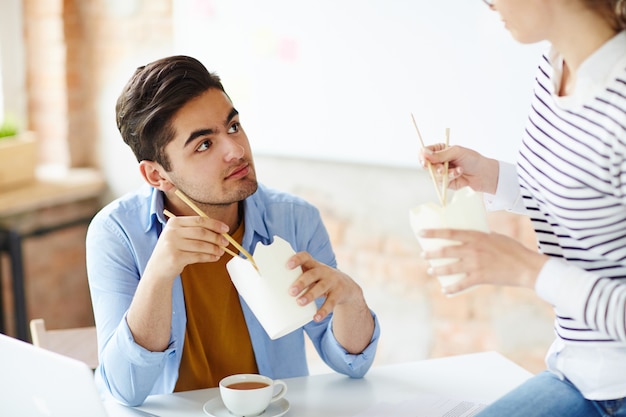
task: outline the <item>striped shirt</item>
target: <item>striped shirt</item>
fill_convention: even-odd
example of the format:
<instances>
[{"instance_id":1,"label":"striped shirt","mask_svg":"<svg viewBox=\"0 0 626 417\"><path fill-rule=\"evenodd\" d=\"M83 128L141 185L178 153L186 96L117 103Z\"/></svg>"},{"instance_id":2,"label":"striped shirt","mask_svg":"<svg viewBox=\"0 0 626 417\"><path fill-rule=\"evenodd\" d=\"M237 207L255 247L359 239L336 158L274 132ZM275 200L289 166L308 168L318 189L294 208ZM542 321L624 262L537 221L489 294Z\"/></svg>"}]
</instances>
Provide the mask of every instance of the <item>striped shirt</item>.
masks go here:
<instances>
[{"instance_id":1,"label":"striped shirt","mask_svg":"<svg viewBox=\"0 0 626 417\"><path fill-rule=\"evenodd\" d=\"M626 342L626 317L624 313L626 300L626 60L618 73L602 89L587 98L583 92L572 100L555 100L559 81L552 78L556 70L545 56L539 67L531 109L518 161L518 169L522 197L536 232L540 251L549 256L560 258L591 273L594 284L590 288L581 312L582 320L578 320L557 310L556 330L560 338L569 341Z\"/></svg>"},{"instance_id":2,"label":"striped shirt","mask_svg":"<svg viewBox=\"0 0 626 417\"><path fill-rule=\"evenodd\" d=\"M538 68L530 112L518 158L517 171L519 186L518 203L522 203L535 229L539 250L550 257L537 280L536 289L539 295L554 306L556 339L546 359L550 369L569 378L587 398L596 400L626 397L626 32L622 32L608 42L586 60L577 72L576 91L572 96L558 97L562 72L562 59L553 51L543 57Z\"/></svg>"}]
</instances>

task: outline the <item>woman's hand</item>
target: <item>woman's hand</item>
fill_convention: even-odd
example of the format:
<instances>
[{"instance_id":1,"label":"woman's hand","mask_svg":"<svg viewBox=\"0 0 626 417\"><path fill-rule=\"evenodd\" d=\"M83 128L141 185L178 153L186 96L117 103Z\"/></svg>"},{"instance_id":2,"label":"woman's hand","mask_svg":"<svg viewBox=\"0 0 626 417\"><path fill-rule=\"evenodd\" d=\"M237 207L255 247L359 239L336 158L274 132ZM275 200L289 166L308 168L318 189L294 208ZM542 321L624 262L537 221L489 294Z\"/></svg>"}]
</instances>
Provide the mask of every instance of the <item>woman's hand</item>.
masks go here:
<instances>
[{"instance_id":1,"label":"woman's hand","mask_svg":"<svg viewBox=\"0 0 626 417\"><path fill-rule=\"evenodd\" d=\"M458 146L453 146L446 148L445 144L436 144L421 149L420 154L420 159L423 167L427 167L429 162L433 168L438 177L442 178L445 168L445 162L448 162L448 176L450 189L458 189L468 186L474 190L480 192L485 192L491 194L495 194L497 186L499 170L499 165L498 161L490 158L486 158L477 152L470 149Z\"/></svg>"},{"instance_id":2,"label":"woman's hand","mask_svg":"<svg viewBox=\"0 0 626 417\"><path fill-rule=\"evenodd\" d=\"M456 274L465 274L464 278L458 282L443 288L445 294L454 294L479 284L490 284L508 286L519 286L533 289L537 278L548 257L537 252L529 249L513 238L497 233L487 233L469 230L443 229L426 229L421 231L420 238L436 238L457 241L460 245L451 245L435 250L423 253L423 259L456 258L457 262L441 266L429 268L429 274L436 276L442 276Z\"/></svg>"}]
</instances>

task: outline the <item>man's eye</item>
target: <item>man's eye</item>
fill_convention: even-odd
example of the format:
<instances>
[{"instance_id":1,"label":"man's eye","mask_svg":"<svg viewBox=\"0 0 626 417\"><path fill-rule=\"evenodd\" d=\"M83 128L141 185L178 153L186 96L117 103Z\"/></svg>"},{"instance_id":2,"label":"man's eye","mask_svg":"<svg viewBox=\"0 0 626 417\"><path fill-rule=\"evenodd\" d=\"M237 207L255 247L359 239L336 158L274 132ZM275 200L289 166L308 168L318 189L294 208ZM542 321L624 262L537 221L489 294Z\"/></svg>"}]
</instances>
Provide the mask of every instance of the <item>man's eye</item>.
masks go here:
<instances>
[{"instance_id":1,"label":"man's eye","mask_svg":"<svg viewBox=\"0 0 626 417\"><path fill-rule=\"evenodd\" d=\"M238 122L236 122L229 128L228 133L235 133L239 131L240 129L240 123Z\"/></svg>"},{"instance_id":2,"label":"man's eye","mask_svg":"<svg viewBox=\"0 0 626 417\"><path fill-rule=\"evenodd\" d=\"M210 148L212 143L211 142L210 140L205 140L197 147L196 151L200 151L201 152L206 150Z\"/></svg>"}]
</instances>

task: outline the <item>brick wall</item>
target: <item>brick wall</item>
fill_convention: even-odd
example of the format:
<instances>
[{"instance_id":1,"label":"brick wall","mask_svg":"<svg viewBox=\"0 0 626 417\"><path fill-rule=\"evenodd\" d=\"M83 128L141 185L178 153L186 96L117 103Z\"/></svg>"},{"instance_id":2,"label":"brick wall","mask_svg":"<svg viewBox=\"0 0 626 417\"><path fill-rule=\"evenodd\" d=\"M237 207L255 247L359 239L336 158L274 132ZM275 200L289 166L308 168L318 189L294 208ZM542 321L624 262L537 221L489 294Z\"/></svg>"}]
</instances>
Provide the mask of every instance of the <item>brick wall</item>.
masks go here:
<instances>
[{"instance_id":1,"label":"brick wall","mask_svg":"<svg viewBox=\"0 0 626 417\"><path fill-rule=\"evenodd\" d=\"M39 164L63 167L99 167L98 145L100 141L99 107L102 93L120 62L134 55L167 48L172 39L171 0L140 1L136 0L115 1L103 0L22 0L25 70L27 96L28 128L36 132ZM49 328L84 326L94 323L85 274L84 243L86 226L77 227L25 239L23 249L28 319L42 317L46 319ZM10 262L5 254L0 254L0 272L7 333L14 334ZM111 110L115 103L106 102ZM0 4L0 14L5 5Z\"/></svg>"},{"instance_id":2,"label":"brick wall","mask_svg":"<svg viewBox=\"0 0 626 417\"><path fill-rule=\"evenodd\" d=\"M41 163L69 166L67 139L68 135L68 92L66 82L66 49L63 20L63 0L23 0L26 73L26 85L28 97L27 103L29 128L37 133L38 145L38 158Z\"/></svg>"},{"instance_id":3,"label":"brick wall","mask_svg":"<svg viewBox=\"0 0 626 417\"><path fill-rule=\"evenodd\" d=\"M136 0L119 1L103 0L23 0L29 121L31 129L38 133L40 163L72 167L98 166L98 137L100 129L98 116L101 93L120 62L124 62L130 55L145 54L149 51L169 49L172 40L171 0L140 1Z\"/></svg>"}]
</instances>

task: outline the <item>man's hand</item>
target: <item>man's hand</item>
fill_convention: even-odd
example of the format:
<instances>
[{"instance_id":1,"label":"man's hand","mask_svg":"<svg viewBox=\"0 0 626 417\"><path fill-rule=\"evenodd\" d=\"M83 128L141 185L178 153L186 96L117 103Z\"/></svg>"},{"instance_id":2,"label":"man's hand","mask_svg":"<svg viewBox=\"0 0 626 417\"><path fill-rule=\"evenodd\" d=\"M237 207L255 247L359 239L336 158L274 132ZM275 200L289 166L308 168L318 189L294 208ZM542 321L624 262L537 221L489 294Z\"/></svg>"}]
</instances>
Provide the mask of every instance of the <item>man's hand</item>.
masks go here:
<instances>
[{"instance_id":1,"label":"man's hand","mask_svg":"<svg viewBox=\"0 0 626 417\"><path fill-rule=\"evenodd\" d=\"M196 216L180 216L169 219L161 234L143 273L127 314L127 322L136 343L151 351L162 351L167 348L169 342L172 316L172 285L174 280L188 264L204 262L215 262L225 253L222 247L227 247L228 241L220 234L228 231L228 226L213 219Z\"/></svg>"},{"instance_id":2,"label":"man's hand","mask_svg":"<svg viewBox=\"0 0 626 417\"><path fill-rule=\"evenodd\" d=\"M355 354L362 352L368 345L373 334L374 326L373 318L364 298L361 287L345 273L315 260L307 252L300 252L289 259L287 267L291 269L301 266L304 273L289 288L290 295L297 296L298 305L306 305L321 297L325 297L325 302L318 310L313 319L318 322L322 320L333 311L333 332L338 342L349 352Z\"/></svg>"}]
</instances>

